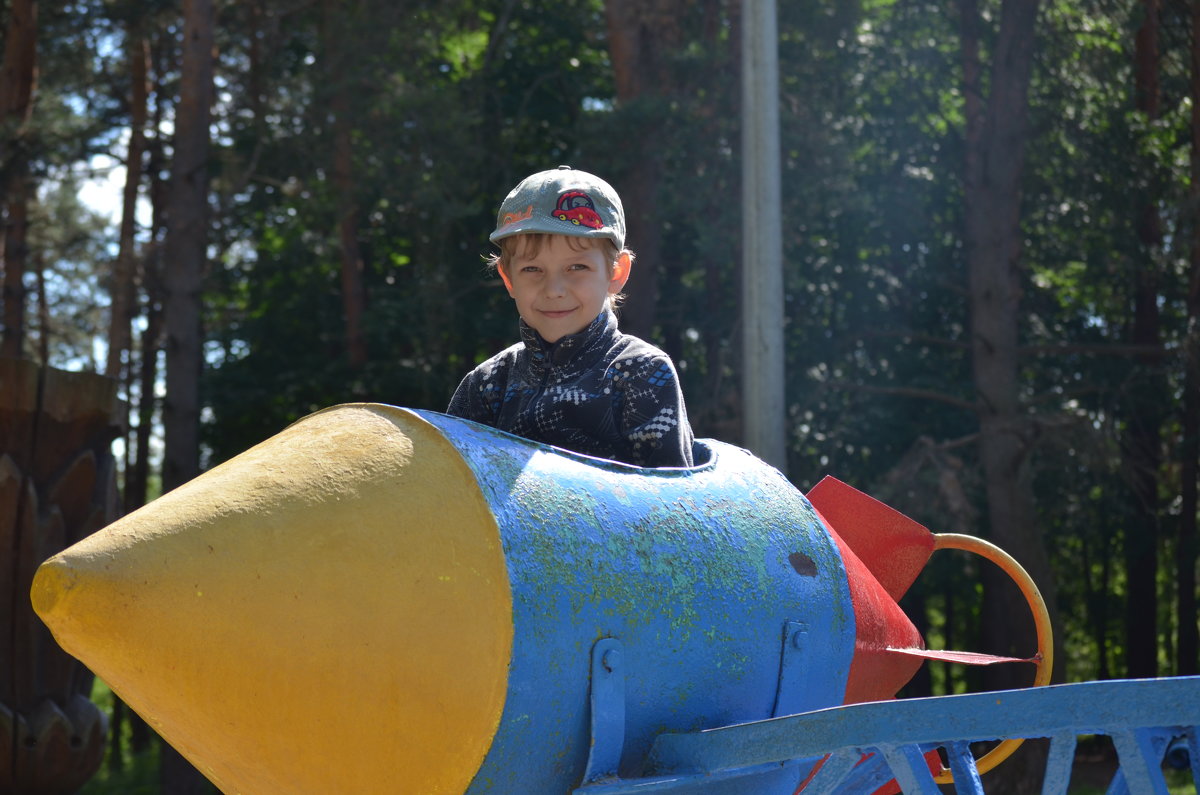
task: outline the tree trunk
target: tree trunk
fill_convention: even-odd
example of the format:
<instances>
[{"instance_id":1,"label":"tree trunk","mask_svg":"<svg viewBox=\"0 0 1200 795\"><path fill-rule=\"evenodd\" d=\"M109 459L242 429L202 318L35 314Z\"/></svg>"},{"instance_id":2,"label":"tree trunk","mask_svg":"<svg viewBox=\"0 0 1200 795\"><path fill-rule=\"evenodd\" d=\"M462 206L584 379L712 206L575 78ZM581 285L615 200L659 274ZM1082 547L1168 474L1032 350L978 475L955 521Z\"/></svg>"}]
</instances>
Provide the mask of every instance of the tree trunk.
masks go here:
<instances>
[{"instance_id":1,"label":"tree trunk","mask_svg":"<svg viewBox=\"0 0 1200 795\"><path fill-rule=\"evenodd\" d=\"M1037 528L1028 460L1032 429L1028 427L1018 396L1018 346L1021 236L1020 227L1020 183L1027 140L1027 95L1033 52L1033 31L1038 5L1037 0L1005 0L989 92L985 99L980 91L977 42L969 30L978 15L973 0L962 0L964 19L964 54L968 59L966 95L969 106L964 194L967 260L974 382L980 409L980 457L986 480L988 523L995 539L1028 568L1051 606L1054 601L1047 553ZM1022 606L999 623L996 630L1005 632L1010 616L1029 612Z\"/></svg>"},{"instance_id":2,"label":"tree trunk","mask_svg":"<svg viewBox=\"0 0 1200 795\"><path fill-rule=\"evenodd\" d=\"M141 268L141 282L146 302L145 312L147 323L141 342L141 365L138 412L139 420L134 443L136 454L133 465L127 473L124 497L125 514L131 513L149 500L150 446L156 411L159 407L156 388L159 377L159 355L162 351L164 331L163 310L165 304L163 248L158 242L166 239L168 180L164 179L166 159L161 135L155 135L147 153L148 189L151 207L150 244L138 262ZM130 748L136 754L147 752L156 741L165 746L136 711L128 710L126 716L130 726ZM153 130L163 130L164 102L154 104ZM164 92L157 78L164 70L159 68L154 70L154 96L162 97ZM151 64L155 62L153 46Z\"/></svg>"},{"instance_id":3,"label":"tree trunk","mask_svg":"<svg viewBox=\"0 0 1200 795\"><path fill-rule=\"evenodd\" d=\"M349 56L349 34L343 22L348 11L345 4L326 0L323 5L322 38L327 62L325 66L329 78L330 104L333 121L332 182L335 198L338 236L340 244L340 268L347 357L353 367L358 368L366 363L368 355L362 324L366 301L363 273L364 265L358 238L359 212L355 195L352 134L346 64Z\"/></svg>"},{"instance_id":4,"label":"tree trunk","mask_svg":"<svg viewBox=\"0 0 1200 795\"><path fill-rule=\"evenodd\" d=\"M680 22L688 11L686 2L679 0L606 0L605 5L609 50L614 76L617 100L622 107L638 107L643 111L638 114L642 129L631 130L625 141L633 148L628 160L630 167L626 174L616 176L612 181L621 194L626 216L628 245L638 256L621 314L622 326L635 335L651 337L657 318L658 282L662 253L662 240L658 201L661 173L659 136L656 132L657 101L670 94L672 83L663 55L677 50L681 36Z\"/></svg>"},{"instance_id":5,"label":"tree trunk","mask_svg":"<svg viewBox=\"0 0 1200 795\"><path fill-rule=\"evenodd\" d=\"M1191 200L1192 214L1190 264L1187 299L1187 331L1184 343L1185 383L1182 405L1181 481L1181 514L1178 534L1177 567L1178 586L1177 599L1178 629L1176 675L1194 675L1200 672L1200 646L1196 586L1198 490L1200 486L1200 3L1191 3Z\"/></svg>"},{"instance_id":6,"label":"tree trunk","mask_svg":"<svg viewBox=\"0 0 1200 795\"><path fill-rule=\"evenodd\" d=\"M137 201L142 174L142 161L145 149L145 128L147 117L149 43L139 32L131 29L128 33L131 88L130 105L131 114L130 141L126 161L126 176L119 233L119 245L111 296L112 302L106 375L120 379L123 357L131 348L131 322L137 294L135 274L135 242Z\"/></svg>"},{"instance_id":7,"label":"tree trunk","mask_svg":"<svg viewBox=\"0 0 1200 795\"><path fill-rule=\"evenodd\" d=\"M120 428L116 382L101 376L52 370L20 359L0 359L0 530L0 548L6 551L0 571L0 687L0 791L29 795L68 795L77 791L99 767L104 755L106 724L104 716L89 699L92 677L84 666L60 649L45 626L35 616L28 596L36 567L44 560L115 519L115 464L110 447Z\"/></svg>"},{"instance_id":8,"label":"tree trunk","mask_svg":"<svg viewBox=\"0 0 1200 795\"><path fill-rule=\"evenodd\" d=\"M155 389L158 373L157 360L163 327L162 312L154 293L159 289L150 287L147 291L147 326L142 335L141 342L139 383L137 412L138 420L132 445L135 455L126 473L124 501L124 513L130 513L146 503L148 496L150 444L156 406Z\"/></svg>"},{"instance_id":9,"label":"tree trunk","mask_svg":"<svg viewBox=\"0 0 1200 795\"><path fill-rule=\"evenodd\" d=\"M33 97L36 89L37 59L37 0L12 0L8 4L8 25L5 36L3 64L0 68L0 122L3 126L0 136L4 146L4 157L1 166L5 168L14 150L19 146L31 114Z\"/></svg>"},{"instance_id":10,"label":"tree trunk","mask_svg":"<svg viewBox=\"0 0 1200 795\"><path fill-rule=\"evenodd\" d=\"M1156 354L1137 355L1134 375L1127 386L1121 412L1124 425L1121 441L1123 469L1130 491L1130 509L1123 548L1126 580L1125 646L1126 674L1131 677L1153 677L1157 675L1158 627L1157 570L1157 548L1161 535L1158 491L1161 460L1161 425L1165 417L1166 386ZM1142 198L1137 223L1140 251L1133 272L1133 317L1129 340L1134 346L1160 348L1157 253L1161 245L1161 229L1156 207L1157 192L1152 184ZM1158 117L1158 0L1143 0L1143 23L1135 38L1136 107L1151 121Z\"/></svg>"},{"instance_id":11,"label":"tree trunk","mask_svg":"<svg viewBox=\"0 0 1200 795\"><path fill-rule=\"evenodd\" d=\"M965 248L968 283L973 373L980 428L978 450L985 483L988 524L993 541L1022 563L1037 584L1055 617L1055 589L1046 550L1038 528L1030 464L1033 432L1019 399L1018 338L1020 315L1021 183L1028 133L1028 89L1032 65L1038 0L1003 0L989 80L983 81L979 42L979 11L974 0L960 0L964 86L966 106L966 145L964 174ZM984 568L985 581L983 626L987 651L1028 655L1037 646L1030 612L1019 593L994 566ZM999 787L1012 792L1031 792L1040 778L1041 762L1034 751L1017 758L1016 766L1007 768ZM1029 685L1033 674L1013 666L990 666L984 677L990 689Z\"/></svg>"},{"instance_id":12,"label":"tree trunk","mask_svg":"<svg viewBox=\"0 0 1200 795\"><path fill-rule=\"evenodd\" d=\"M25 327L25 231L27 223L28 179L28 158L24 140L36 89L37 59L37 0L13 0L8 5L8 26L5 34L3 63L0 67L0 191L0 216L6 220L1 254L4 263L3 306L3 334L0 338L0 356L20 357L23 351Z\"/></svg>"},{"instance_id":13,"label":"tree trunk","mask_svg":"<svg viewBox=\"0 0 1200 795\"><path fill-rule=\"evenodd\" d=\"M168 228L165 245L166 396L164 406L164 445L163 490L168 491L199 475L200 378L202 365L201 288L206 259L209 128L213 76L214 18L212 0L184 0L181 83L175 123L174 150L168 200ZM165 743L162 748L160 783L164 795L188 795L210 791L208 783L173 749Z\"/></svg>"},{"instance_id":14,"label":"tree trunk","mask_svg":"<svg viewBox=\"0 0 1200 795\"><path fill-rule=\"evenodd\" d=\"M3 291L4 307L4 323L3 336L0 342L0 356L19 359L24 356L26 329L26 301L28 291L25 286L28 256L28 203L32 190L24 154L22 150L7 162L3 195L4 211L3 249L5 270Z\"/></svg>"},{"instance_id":15,"label":"tree trunk","mask_svg":"<svg viewBox=\"0 0 1200 795\"><path fill-rule=\"evenodd\" d=\"M166 399L164 409L165 456L163 478L164 491L177 487L199 474L199 378L202 366L201 323L201 289L206 260L209 129L213 71L213 8L211 0L185 0L181 86L175 126L174 150L168 199L168 228L165 244Z\"/></svg>"}]
</instances>

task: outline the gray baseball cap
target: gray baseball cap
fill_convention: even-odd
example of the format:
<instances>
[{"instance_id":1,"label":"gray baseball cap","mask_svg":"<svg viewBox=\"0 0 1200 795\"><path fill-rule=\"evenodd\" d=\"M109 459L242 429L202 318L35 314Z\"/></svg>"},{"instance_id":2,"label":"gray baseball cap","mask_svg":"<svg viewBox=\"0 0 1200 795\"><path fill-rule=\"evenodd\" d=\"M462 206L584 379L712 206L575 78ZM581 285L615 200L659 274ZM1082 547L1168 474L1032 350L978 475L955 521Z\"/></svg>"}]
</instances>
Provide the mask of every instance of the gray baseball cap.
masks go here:
<instances>
[{"instance_id":1,"label":"gray baseball cap","mask_svg":"<svg viewBox=\"0 0 1200 795\"><path fill-rule=\"evenodd\" d=\"M622 203L616 191L605 181L591 174L564 166L536 173L524 179L506 196L499 209L496 229L488 238L493 242L515 235L529 233L546 233L613 240L618 249L623 249L626 231Z\"/></svg>"}]
</instances>

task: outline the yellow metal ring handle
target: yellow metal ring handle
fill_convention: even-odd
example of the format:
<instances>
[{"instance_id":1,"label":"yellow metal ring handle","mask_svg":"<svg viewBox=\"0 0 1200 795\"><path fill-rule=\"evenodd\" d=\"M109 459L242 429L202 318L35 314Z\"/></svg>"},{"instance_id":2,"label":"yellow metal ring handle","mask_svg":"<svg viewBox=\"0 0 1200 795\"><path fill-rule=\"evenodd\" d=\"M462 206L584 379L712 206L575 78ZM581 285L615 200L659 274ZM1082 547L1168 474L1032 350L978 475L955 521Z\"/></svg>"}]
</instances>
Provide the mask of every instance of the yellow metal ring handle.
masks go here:
<instances>
[{"instance_id":1,"label":"yellow metal ring handle","mask_svg":"<svg viewBox=\"0 0 1200 795\"><path fill-rule=\"evenodd\" d=\"M953 549L973 552L999 566L1017 584L1030 609L1036 626L1038 651L1036 658L1036 670L1033 686L1042 686L1049 683L1053 666L1053 637L1049 614L1044 601L1033 580L1014 558L994 544L975 537L961 534L934 534L934 549ZM977 772L982 774L992 769L1009 757L1024 742L1023 738L1011 738L1003 741L976 762ZM954 782L951 771L945 770L934 777L935 782L941 784Z\"/></svg>"}]
</instances>

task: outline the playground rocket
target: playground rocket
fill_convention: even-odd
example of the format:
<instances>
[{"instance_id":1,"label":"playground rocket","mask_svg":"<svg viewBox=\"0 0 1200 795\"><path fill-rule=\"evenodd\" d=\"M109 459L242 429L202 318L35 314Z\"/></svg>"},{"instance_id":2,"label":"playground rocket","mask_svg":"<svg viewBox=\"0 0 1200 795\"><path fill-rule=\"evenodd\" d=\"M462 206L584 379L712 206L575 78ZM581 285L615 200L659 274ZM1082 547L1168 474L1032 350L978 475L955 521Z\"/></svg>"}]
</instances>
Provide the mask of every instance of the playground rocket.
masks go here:
<instances>
[{"instance_id":1,"label":"playground rocket","mask_svg":"<svg viewBox=\"0 0 1200 795\"><path fill-rule=\"evenodd\" d=\"M560 793L609 777L638 776L655 737L893 696L920 663L921 638L896 604L934 549L925 529L837 481L825 480L807 497L747 451L708 439L698 443L697 467L685 469L642 469L569 453L442 414L358 403L320 411L48 560L39 571L32 590L33 606L65 649L82 660L225 793ZM779 765L733 791L792 794L801 784L805 769Z\"/></svg>"}]
</instances>

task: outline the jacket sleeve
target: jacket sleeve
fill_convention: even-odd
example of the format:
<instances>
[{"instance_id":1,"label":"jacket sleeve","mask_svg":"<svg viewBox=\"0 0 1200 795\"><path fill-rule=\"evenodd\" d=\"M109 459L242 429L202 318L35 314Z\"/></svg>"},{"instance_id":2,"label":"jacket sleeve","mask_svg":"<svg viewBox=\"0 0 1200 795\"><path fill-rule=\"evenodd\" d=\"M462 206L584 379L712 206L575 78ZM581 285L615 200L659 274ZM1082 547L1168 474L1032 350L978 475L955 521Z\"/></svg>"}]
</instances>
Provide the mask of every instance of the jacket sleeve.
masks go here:
<instances>
[{"instance_id":1,"label":"jacket sleeve","mask_svg":"<svg viewBox=\"0 0 1200 795\"><path fill-rule=\"evenodd\" d=\"M482 385L483 379L478 368L469 373L464 377L455 391L445 413L489 425L494 425L494 417L483 394Z\"/></svg>"},{"instance_id":2,"label":"jacket sleeve","mask_svg":"<svg viewBox=\"0 0 1200 795\"><path fill-rule=\"evenodd\" d=\"M631 371L627 375L622 413L622 432L629 446L634 464L655 467L692 467L693 433L688 420L684 400L677 373L671 360L665 353L658 352L655 356L638 356Z\"/></svg>"}]
</instances>

